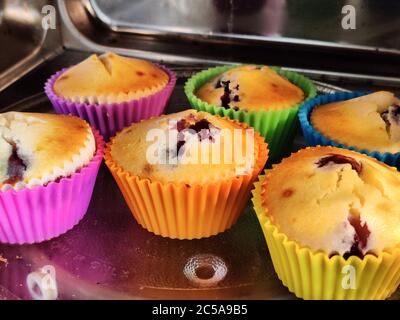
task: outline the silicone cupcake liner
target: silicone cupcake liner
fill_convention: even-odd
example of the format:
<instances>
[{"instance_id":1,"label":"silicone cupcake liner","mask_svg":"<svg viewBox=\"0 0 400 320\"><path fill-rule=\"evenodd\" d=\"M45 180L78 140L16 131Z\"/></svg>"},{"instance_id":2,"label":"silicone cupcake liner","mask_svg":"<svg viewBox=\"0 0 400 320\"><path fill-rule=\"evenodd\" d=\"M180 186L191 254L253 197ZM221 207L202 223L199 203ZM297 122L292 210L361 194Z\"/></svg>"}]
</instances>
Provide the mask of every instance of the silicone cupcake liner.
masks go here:
<instances>
[{"instance_id":1,"label":"silicone cupcake liner","mask_svg":"<svg viewBox=\"0 0 400 320\"><path fill-rule=\"evenodd\" d=\"M330 257L324 252L314 252L306 247L301 247L297 242L290 240L274 226L265 214L265 210L262 206L262 184L267 176L260 176L260 181L256 182L252 200L256 214L264 234L276 273L284 285L299 298L308 299L326 299L330 300L357 299L386 299L394 292L400 283L400 248L394 248L377 255L366 255L363 259L353 256L346 260L341 256L337 255ZM350 273L355 276L355 288L349 286L348 277Z\"/></svg>"},{"instance_id":2,"label":"silicone cupcake liner","mask_svg":"<svg viewBox=\"0 0 400 320\"><path fill-rule=\"evenodd\" d=\"M203 111L237 120L245 123L251 126L263 136L268 144L270 152L270 158L273 160L279 157L290 148L292 142L298 125L297 114L299 106L304 102L295 105L290 108L286 108L281 110L261 111L246 111L240 110L236 111L231 108L227 109L209 104L196 97L194 93L204 84L209 80L218 75L228 70L238 66L221 66L202 71L196 74L187 81L185 85L185 92L192 107L198 110ZM305 102L316 96L316 89L312 82L307 78L295 72L273 67L274 70L294 84L301 88L305 95Z\"/></svg>"},{"instance_id":3,"label":"silicone cupcake liner","mask_svg":"<svg viewBox=\"0 0 400 320\"><path fill-rule=\"evenodd\" d=\"M228 229L235 224L242 212L249 198L253 183L263 168L268 157L268 148L262 137L255 131L255 139L261 148L252 173L221 181L189 185L182 183L164 183L138 177L126 172L114 162L110 153L113 140L106 146L105 157L106 163L115 179L134 217L141 226L157 235L175 239L197 239L215 235Z\"/></svg>"},{"instance_id":4,"label":"silicone cupcake liner","mask_svg":"<svg viewBox=\"0 0 400 320\"><path fill-rule=\"evenodd\" d=\"M308 146L313 146L320 145L324 146L328 145L347 149L359 152L375 158L389 165L400 169L400 153L381 153L377 151L372 151L364 149L358 149L335 141L323 135L313 127L310 121L310 115L313 109L321 105L334 102L348 100L368 94L370 92L342 92L340 93L330 94L319 96L305 103L299 110L299 119L306 142Z\"/></svg>"},{"instance_id":5,"label":"silicone cupcake liner","mask_svg":"<svg viewBox=\"0 0 400 320\"><path fill-rule=\"evenodd\" d=\"M62 178L58 181L51 182L45 186L39 186L31 188L25 188L19 191L9 190L0 192L0 243L17 244L36 243L56 237L66 232L74 227L83 217L87 211L100 165L102 161L104 145L102 137L94 130L96 142L96 153L90 163L77 172L68 177Z\"/></svg>"},{"instance_id":6,"label":"silicone cupcake liner","mask_svg":"<svg viewBox=\"0 0 400 320\"><path fill-rule=\"evenodd\" d=\"M91 126L99 130L104 139L107 140L125 127L131 124L154 116L158 116L162 114L172 93L176 83L176 74L162 65L157 65L169 75L169 83L161 90L148 96L139 99L118 103L104 103L98 104L75 102L60 97L55 94L53 87L55 82L68 68L63 69L52 76L48 79L45 85L45 92L52 104L56 112L60 114L69 114L77 116L89 122Z\"/></svg>"}]
</instances>

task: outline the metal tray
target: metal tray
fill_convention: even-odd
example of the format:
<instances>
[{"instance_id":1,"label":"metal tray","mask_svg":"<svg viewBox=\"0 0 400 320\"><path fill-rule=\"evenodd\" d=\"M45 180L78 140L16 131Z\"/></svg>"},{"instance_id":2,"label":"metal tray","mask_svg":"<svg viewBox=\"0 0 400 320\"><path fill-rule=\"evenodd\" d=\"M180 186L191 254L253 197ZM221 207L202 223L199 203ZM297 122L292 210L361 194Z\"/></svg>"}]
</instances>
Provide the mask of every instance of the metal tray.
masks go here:
<instances>
[{"instance_id":1,"label":"metal tray","mask_svg":"<svg viewBox=\"0 0 400 320\"><path fill-rule=\"evenodd\" d=\"M108 169L102 164L90 206L85 218L74 228L60 237L40 244L19 246L0 245L0 256L7 262L0 262L0 299L34 299L48 297L47 287L43 285L44 267L51 271L51 280L57 284L57 294L52 296L61 299L282 299L295 299L281 283L276 275L260 228L250 203L236 225L224 233L207 239L187 241L173 240L156 236L143 229L136 223ZM52 112L52 107L43 92L43 84L50 75L63 67L76 63L86 57L87 53L68 51L36 69L0 94L0 112L11 110L41 112ZM191 66L168 65L178 73L178 82L167 108L167 113L176 112L187 108L188 104L183 92L183 86L187 78L194 72L208 67L203 65ZM342 91L341 83L317 83L320 92ZM292 149L297 149L303 146L302 136L298 134ZM399 292L391 298L399 298ZM358 88L366 88L360 83Z\"/></svg>"}]
</instances>

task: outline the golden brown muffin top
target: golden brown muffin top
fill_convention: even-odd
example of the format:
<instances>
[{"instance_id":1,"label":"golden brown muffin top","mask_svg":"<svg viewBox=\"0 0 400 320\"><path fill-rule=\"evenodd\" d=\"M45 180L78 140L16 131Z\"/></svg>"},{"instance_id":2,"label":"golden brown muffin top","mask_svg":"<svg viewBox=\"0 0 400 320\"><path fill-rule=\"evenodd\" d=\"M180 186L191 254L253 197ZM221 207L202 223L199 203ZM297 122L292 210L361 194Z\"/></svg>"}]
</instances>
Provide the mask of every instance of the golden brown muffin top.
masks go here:
<instances>
[{"instance_id":1,"label":"golden brown muffin top","mask_svg":"<svg viewBox=\"0 0 400 320\"><path fill-rule=\"evenodd\" d=\"M266 160L266 145L260 142L260 136L256 141L256 135L252 129L246 129L240 123L203 112L198 112L194 109L181 112L143 121L126 128L115 137L111 146L111 155L116 164L124 170L135 176L161 182L179 182L189 184L223 180L241 175L250 174L259 166L261 149L264 153L265 158L262 167ZM171 141L166 141L165 137L171 137ZM232 145L229 141L233 141L233 149L229 149Z\"/></svg>"},{"instance_id":2,"label":"golden brown muffin top","mask_svg":"<svg viewBox=\"0 0 400 320\"><path fill-rule=\"evenodd\" d=\"M167 85L169 78L167 73L155 65L147 61L143 60L124 57L109 52L99 56L94 54L85 60L65 71L56 81L54 85L54 91L59 96L73 101L80 102L104 103L121 102L136 99L150 95L160 90Z\"/></svg>"},{"instance_id":3,"label":"golden brown muffin top","mask_svg":"<svg viewBox=\"0 0 400 320\"><path fill-rule=\"evenodd\" d=\"M274 167L268 174L262 186L262 202L267 214L273 224L291 240L297 241L301 246L307 246L315 251L323 251L328 254L355 255L362 256L368 252L379 253L384 249L393 248L400 243L400 174L396 169L365 155L347 150L331 147L316 147L301 150Z\"/></svg>"},{"instance_id":4,"label":"golden brown muffin top","mask_svg":"<svg viewBox=\"0 0 400 320\"><path fill-rule=\"evenodd\" d=\"M394 153L400 152L400 101L390 92L381 91L353 99L328 104L316 107L311 114L311 124L322 134L336 142L360 149L365 149L369 151L377 151L383 153L387 152Z\"/></svg>"},{"instance_id":5,"label":"golden brown muffin top","mask_svg":"<svg viewBox=\"0 0 400 320\"><path fill-rule=\"evenodd\" d=\"M0 114L0 189L3 190L11 188L18 189L40 185L44 185L61 177L69 176L82 167L89 163L95 152L95 140L90 126L82 119L71 116L31 113L10 112Z\"/></svg>"},{"instance_id":6,"label":"golden brown muffin top","mask_svg":"<svg viewBox=\"0 0 400 320\"><path fill-rule=\"evenodd\" d=\"M212 105L246 111L254 110L258 111L263 110L273 110L289 108L303 101L304 99L304 92L298 87L267 66L260 67L250 66L242 66L233 68L215 77L203 85L195 94L199 99Z\"/></svg>"}]
</instances>

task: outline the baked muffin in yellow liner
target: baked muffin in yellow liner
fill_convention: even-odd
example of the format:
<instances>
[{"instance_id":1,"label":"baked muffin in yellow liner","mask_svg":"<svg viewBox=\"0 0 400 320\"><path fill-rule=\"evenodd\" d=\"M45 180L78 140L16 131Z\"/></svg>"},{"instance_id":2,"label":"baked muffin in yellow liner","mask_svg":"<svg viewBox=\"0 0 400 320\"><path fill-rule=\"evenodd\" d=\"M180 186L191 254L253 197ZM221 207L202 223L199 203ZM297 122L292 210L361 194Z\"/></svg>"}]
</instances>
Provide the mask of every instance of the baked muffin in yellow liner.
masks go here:
<instances>
[{"instance_id":1,"label":"baked muffin in yellow liner","mask_svg":"<svg viewBox=\"0 0 400 320\"><path fill-rule=\"evenodd\" d=\"M179 170L171 177L168 171L152 165L150 170L147 164L143 162L144 170L140 175L131 173L132 170L125 170L131 161L125 162L125 168L115 159L112 153L118 139L120 144L124 139L123 135L139 136L136 132L130 132L129 130L140 130L134 125L125 129L114 137L107 146L105 154L106 163L113 175L129 207L138 223L147 230L164 237L180 239L196 239L215 235L228 229L237 221L251 195L251 190L254 182L266 163L268 156L267 145L259 134L254 132L255 155L252 169L244 174L236 175L228 175L221 165L221 175L218 176L219 164L209 168L193 165L171 168L167 170ZM172 117L189 119L193 115L206 119L215 125L219 124L247 130L247 126L232 120L193 110L187 110L180 113L151 119L139 123L147 130L147 126L159 125L153 121L161 122ZM133 148L138 155L136 162L136 167L140 167L140 158L145 156L139 151L141 147L135 147L131 140L131 144L127 142L127 148ZM163 171L157 176L145 176L145 172L157 172L157 170ZM201 181L194 179L196 177L206 177ZM120 154L124 154L122 150Z\"/></svg>"},{"instance_id":2,"label":"baked muffin in yellow liner","mask_svg":"<svg viewBox=\"0 0 400 320\"><path fill-rule=\"evenodd\" d=\"M283 169L278 165L264 175L260 176L259 181L255 183L255 188L252 192L254 208L265 237L275 270L279 278L288 289L298 297L305 299L347 300L364 299L368 300L375 299L386 299L394 292L400 283L400 249L398 243L375 254L366 254L362 257L351 255L345 257L337 253L329 254L323 250L314 250L290 238L268 217L266 208L267 204L263 202L271 177L275 170ZM366 159L371 162L371 158L353 152L331 147L316 147L302 150L292 156L298 157L308 152L324 151L328 154L333 152ZM391 171L396 169L383 165ZM325 228L321 223L321 229ZM377 160L372 160L378 164Z\"/></svg>"}]
</instances>

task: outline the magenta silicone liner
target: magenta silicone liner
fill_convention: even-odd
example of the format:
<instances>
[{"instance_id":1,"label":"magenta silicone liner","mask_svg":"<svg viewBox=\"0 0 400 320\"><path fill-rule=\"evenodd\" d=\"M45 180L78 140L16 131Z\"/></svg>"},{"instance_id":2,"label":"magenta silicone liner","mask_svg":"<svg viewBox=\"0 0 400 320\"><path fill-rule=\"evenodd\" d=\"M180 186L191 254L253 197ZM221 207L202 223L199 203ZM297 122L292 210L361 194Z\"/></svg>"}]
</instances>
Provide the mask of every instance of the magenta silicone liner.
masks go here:
<instances>
[{"instance_id":1,"label":"magenta silicone liner","mask_svg":"<svg viewBox=\"0 0 400 320\"><path fill-rule=\"evenodd\" d=\"M63 69L52 76L48 79L45 85L45 92L52 104L56 112L60 114L68 114L77 116L85 120L90 123L92 127L96 128L107 141L119 131L133 123L156 116L163 114L165 108L175 86L176 82L176 74L162 65L157 65L169 75L169 82L163 89L146 97L121 103L97 104L74 102L60 97L56 95L53 89L54 84L58 77L62 75L68 68Z\"/></svg>"},{"instance_id":2,"label":"magenta silicone liner","mask_svg":"<svg viewBox=\"0 0 400 320\"><path fill-rule=\"evenodd\" d=\"M38 243L58 236L73 228L83 217L86 213L90 202L96 179L99 168L102 161L104 146L104 141L98 132L93 130L96 142L96 153L92 160L84 167L72 175L50 183L45 186L39 186L31 188L25 188L17 191L13 189L5 191L0 191L0 243L17 244Z\"/></svg>"}]
</instances>

